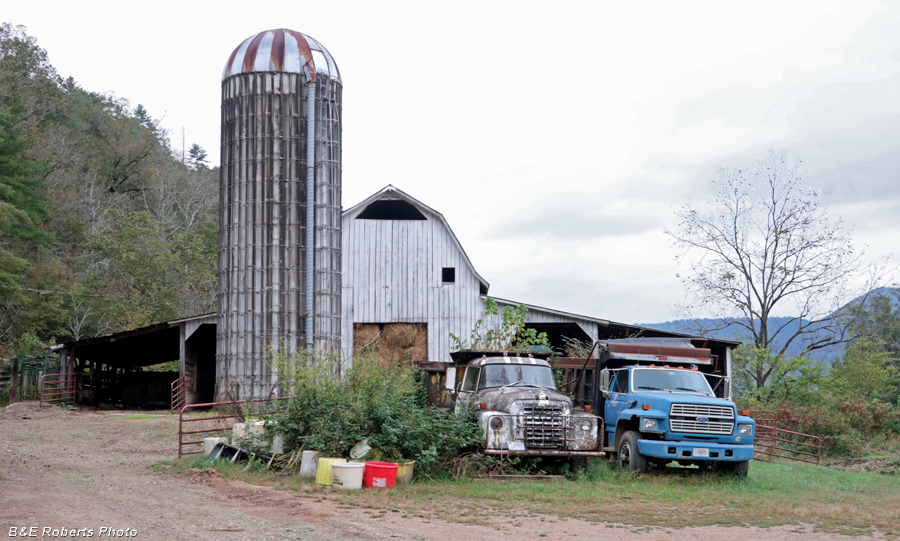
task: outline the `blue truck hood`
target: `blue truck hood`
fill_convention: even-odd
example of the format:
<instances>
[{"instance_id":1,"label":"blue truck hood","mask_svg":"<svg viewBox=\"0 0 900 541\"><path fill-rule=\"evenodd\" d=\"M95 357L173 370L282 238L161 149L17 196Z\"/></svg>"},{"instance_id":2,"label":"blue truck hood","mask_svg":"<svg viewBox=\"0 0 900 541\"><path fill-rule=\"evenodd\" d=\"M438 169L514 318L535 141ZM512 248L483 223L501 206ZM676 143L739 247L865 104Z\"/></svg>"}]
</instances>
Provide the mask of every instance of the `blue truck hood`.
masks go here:
<instances>
[{"instance_id":1,"label":"blue truck hood","mask_svg":"<svg viewBox=\"0 0 900 541\"><path fill-rule=\"evenodd\" d=\"M690 393L682 393L651 391L642 391L629 394L628 399L638 401L637 407L640 409L640 404L649 404L652 409L656 409L667 411L672 403L684 403L719 406L735 408L735 404L731 401L721 398L698 394Z\"/></svg>"}]
</instances>

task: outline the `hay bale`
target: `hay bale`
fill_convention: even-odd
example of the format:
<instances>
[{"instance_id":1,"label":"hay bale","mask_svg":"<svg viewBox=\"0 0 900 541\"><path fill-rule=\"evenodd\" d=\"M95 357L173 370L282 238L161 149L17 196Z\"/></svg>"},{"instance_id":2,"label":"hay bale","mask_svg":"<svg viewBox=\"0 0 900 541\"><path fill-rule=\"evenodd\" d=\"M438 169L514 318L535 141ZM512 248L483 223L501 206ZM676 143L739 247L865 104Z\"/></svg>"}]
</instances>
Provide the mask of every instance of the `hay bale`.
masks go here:
<instances>
[{"instance_id":1,"label":"hay bale","mask_svg":"<svg viewBox=\"0 0 900 541\"><path fill-rule=\"evenodd\" d=\"M355 323L353 327L353 341L354 349L366 346L376 339L381 330L380 324L364 323Z\"/></svg>"}]
</instances>

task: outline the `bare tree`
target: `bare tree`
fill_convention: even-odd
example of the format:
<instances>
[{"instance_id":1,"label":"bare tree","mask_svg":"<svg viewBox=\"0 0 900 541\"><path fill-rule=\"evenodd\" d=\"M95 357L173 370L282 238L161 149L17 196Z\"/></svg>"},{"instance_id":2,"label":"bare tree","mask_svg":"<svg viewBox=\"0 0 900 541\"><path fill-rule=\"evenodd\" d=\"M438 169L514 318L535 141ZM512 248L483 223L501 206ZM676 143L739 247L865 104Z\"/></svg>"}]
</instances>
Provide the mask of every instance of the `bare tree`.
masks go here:
<instances>
[{"instance_id":1,"label":"bare tree","mask_svg":"<svg viewBox=\"0 0 900 541\"><path fill-rule=\"evenodd\" d=\"M752 340L755 348L764 348L776 355L784 355L794 342L800 341L805 353L849 340L850 312L839 310L849 301L865 295L883 283L887 273L884 265L873 266L866 261L863 250L857 252L850 237L850 230L840 221L829 223L824 207L820 206L820 194L805 183L799 170L799 162L788 164L784 153L771 150L754 171L722 168L711 182L717 194L707 209L701 210L688 203L674 211L680 222L674 231L666 230L674 246L682 250L679 260L692 255L690 276L684 279L691 304L683 311L696 322L701 314L711 316L716 323L702 330L714 332L737 324Z\"/></svg>"}]
</instances>

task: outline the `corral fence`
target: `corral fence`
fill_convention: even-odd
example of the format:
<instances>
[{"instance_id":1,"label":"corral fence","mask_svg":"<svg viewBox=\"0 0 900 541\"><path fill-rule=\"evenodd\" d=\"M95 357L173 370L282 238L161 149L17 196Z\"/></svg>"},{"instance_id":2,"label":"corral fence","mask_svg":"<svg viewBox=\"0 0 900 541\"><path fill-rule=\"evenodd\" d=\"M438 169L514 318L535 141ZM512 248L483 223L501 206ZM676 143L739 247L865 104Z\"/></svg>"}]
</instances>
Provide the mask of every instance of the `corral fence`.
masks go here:
<instances>
[{"instance_id":1,"label":"corral fence","mask_svg":"<svg viewBox=\"0 0 900 541\"><path fill-rule=\"evenodd\" d=\"M56 374L44 374L40 375L39 392L40 405L53 405L67 403L74 403L76 390L76 373L58 373Z\"/></svg>"},{"instance_id":2,"label":"corral fence","mask_svg":"<svg viewBox=\"0 0 900 541\"><path fill-rule=\"evenodd\" d=\"M288 398L272 398L241 401L232 401L185 405L180 409L179 418L178 441L178 457L203 453L202 446L204 437L226 437L232 433L234 422L241 422L248 418L282 413L285 409ZM203 409L209 415L193 416L184 414Z\"/></svg>"},{"instance_id":3,"label":"corral fence","mask_svg":"<svg viewBox=\"0 0 900 541\"><path fill-rule=\"evenodd\" d=\"M775 411L759 410L749 410L749 415L757 421L755 439L755 448L754 459L771 462L777 459L782 459L820 465L823 442L821 437L788 430L777 427L777 420Z\"/></svg>"}]
</instances>

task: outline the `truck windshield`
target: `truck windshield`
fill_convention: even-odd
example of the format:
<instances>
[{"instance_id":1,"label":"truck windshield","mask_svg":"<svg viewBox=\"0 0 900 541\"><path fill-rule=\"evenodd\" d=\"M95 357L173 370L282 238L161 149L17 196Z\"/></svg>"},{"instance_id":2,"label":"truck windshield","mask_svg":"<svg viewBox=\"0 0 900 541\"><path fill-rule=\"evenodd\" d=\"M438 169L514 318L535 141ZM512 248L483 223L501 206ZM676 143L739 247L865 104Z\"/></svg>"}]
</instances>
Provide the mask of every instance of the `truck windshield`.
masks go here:
<instances>
[{"instance_id":1,"label":"truck windshield","mask_svg":"<svg viewBox=\"0 0 900 541\"><path fill-rule=\"evenodd\" d=\"M494 364L483 366L481 388L489 388L500 387L513 384L527 386L536 386L545 388L556 389L551 370L548 366L523 365L519 364Z\"/></svg>"},{"instance_id":2,"label":"truck windshield","mask_svg":"<svg viewBox=\"0 0 900 541\"><path fill-rule=\"evenodd\" d=\"M649 391L688 392L712 396L714 395L706 379L701 373L683 370L668 370L652 369L634 369L633 374L633 391Z\"/></svg>"}]
</instances>

